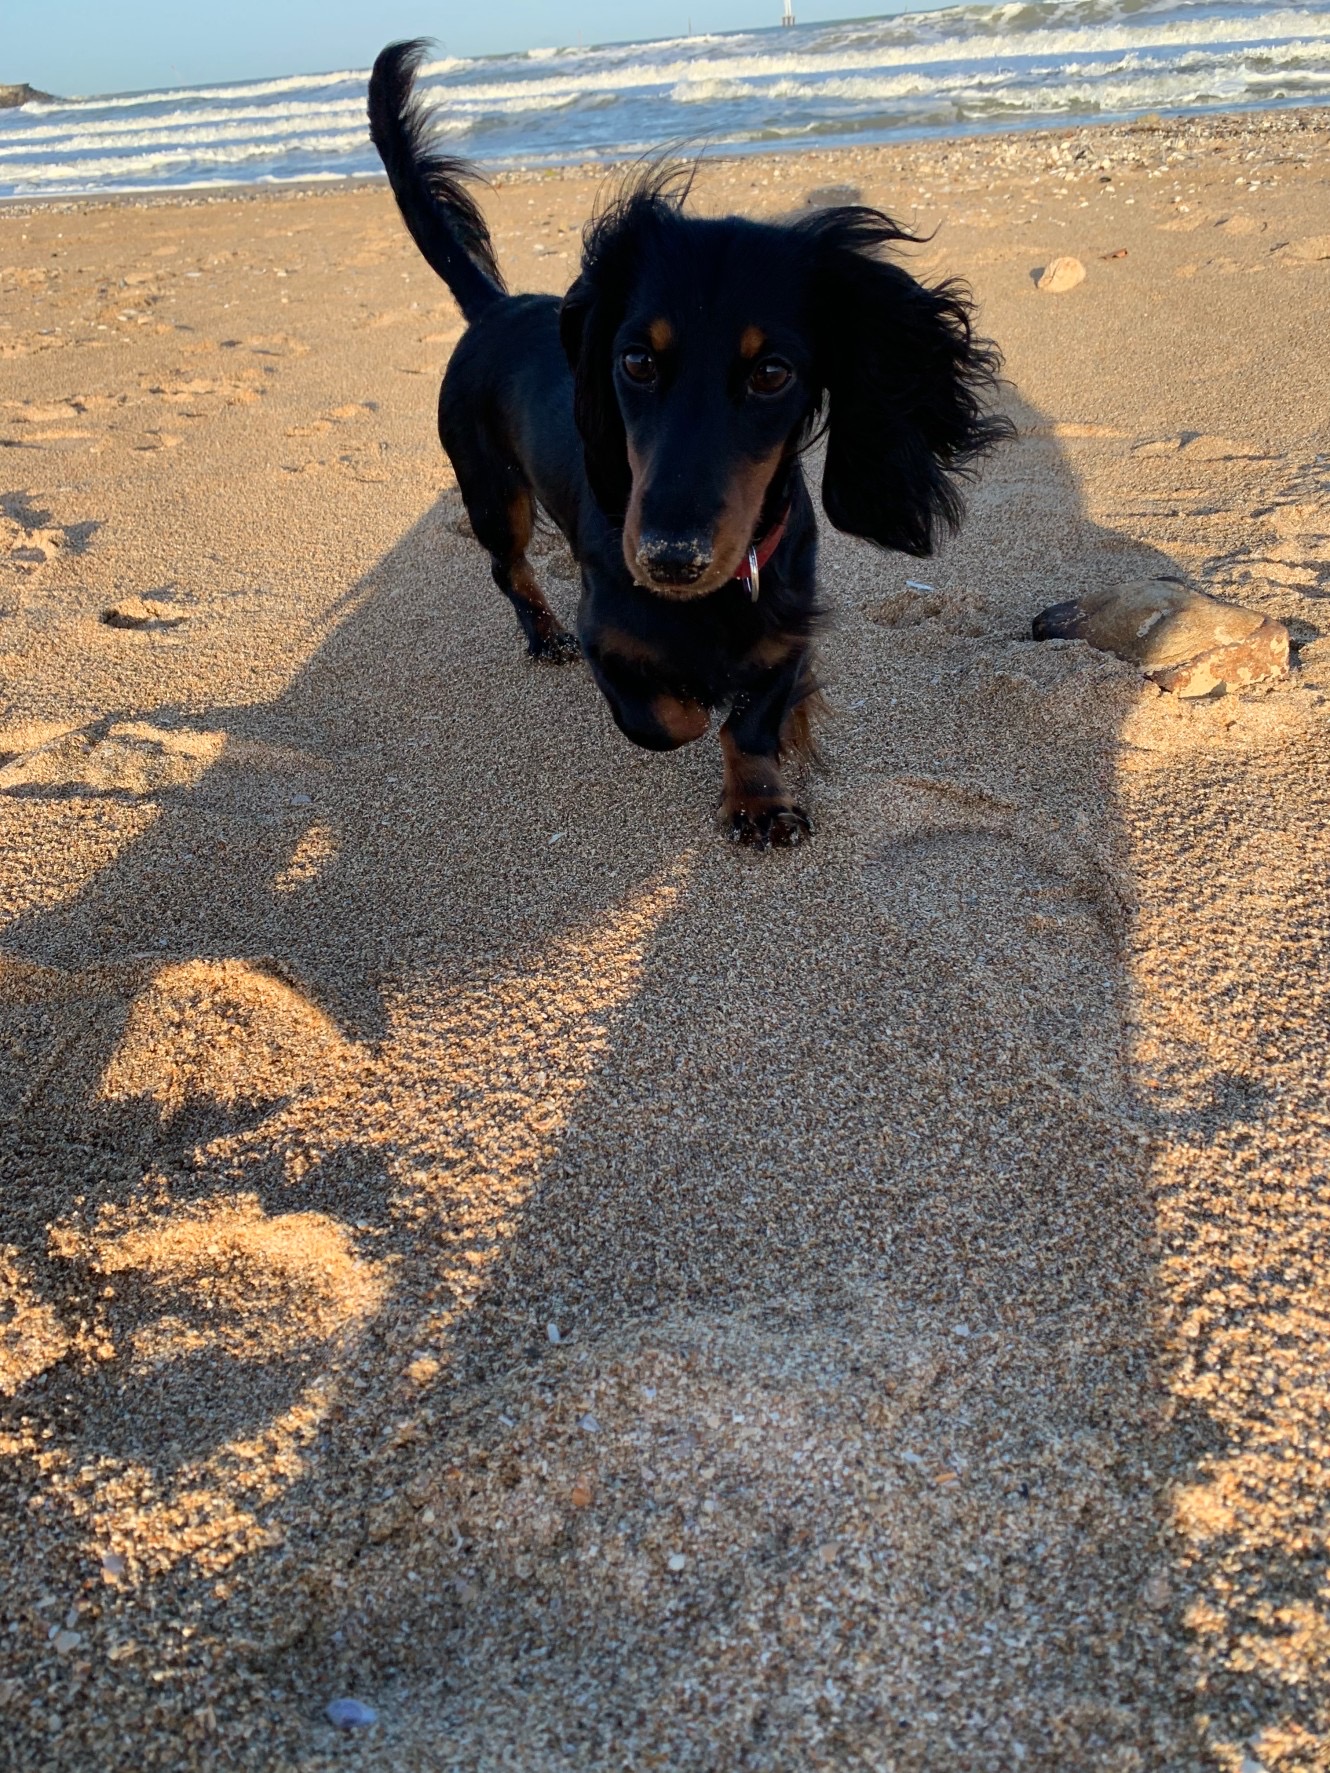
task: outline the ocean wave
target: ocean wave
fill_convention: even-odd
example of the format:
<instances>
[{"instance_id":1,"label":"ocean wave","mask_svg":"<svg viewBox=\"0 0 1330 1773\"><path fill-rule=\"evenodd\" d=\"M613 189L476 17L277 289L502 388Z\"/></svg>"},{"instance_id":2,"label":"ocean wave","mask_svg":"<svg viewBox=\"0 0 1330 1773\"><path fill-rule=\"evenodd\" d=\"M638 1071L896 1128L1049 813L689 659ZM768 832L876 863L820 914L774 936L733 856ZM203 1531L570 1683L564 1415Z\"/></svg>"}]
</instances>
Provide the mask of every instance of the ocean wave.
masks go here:
<instances>
[{"instance_id":1,"label":"ocean wave","mask_svg":"<svg viewBox=\"0 0 1330 1773\"><path fill-rule=\"evenodd\" d=\"M621 159L686 133L738 151L765 144L850 139L1098 116L1330 100L1330 0L1263 8L1250 0L1010 0L821 25L583 48L557 47L464 60L443 55L424 63L420 86L441 134L484 163L554 164L580 159ZM366 175L379 170L365 123L365 71L346 71L38 105L0 114L0 196Z\"/></svg>"},{"instance_id":2,"label":"ocean wave","mask_svg":"<svg viewBox=\"0 0 1330 1773\"><path fill-rule=\"evenodd\" d=\"M30 115L50 115L57 112L75 112L85 109L130 108L170 101L194 102L203 100L275 96L284 92L314 89L339 85L365 85L368 71L348 70L331 73L283 77L243 84L155 90L135 93L61 99L52 104L32 103L22 108ZM448 66L468 65L459 61Z\"/></svg>"},{"instance_id":3,"label":"ocean wave","mask_svg":"<svg viewBox=\"0 0 1330 1773\"><path fill-rule=\"evenodd\" d=\"M473 104L541 93L588 92L603 86L685 88L709 81L729 82L845 72L868 68L1002 59L1110 52L1201 44L1234 49L1256 44L1330 41L1330 18L1288 9L1243 21L1248 31L1235 32L1235 21L1216 19L1177 21L1137 30L1119 26L1086 31L1040 29L1024 34L1017 45L1006 39L989 42L944 38L933 43L859 50L837 54L801 52L741 55L660 62L641 60L614 68L577 70L548 80L490 82L425 88L425 95L432 103L461 100Z\"/></svg>"},{"instance_id":4,"label":"ocean wave","mask_svg":"<svg viewBox=\"0 0 1330 1773\"><path fill-rule=\"evenodd\" d=\"M158 173L188 166L240 167L251 161L271 161L273 155L261 144L235 144L208 148L161 148L149 153L132 156L97 156L58 162L17 163L5 166L5 177L19 187L70 184L71 188L86 188L87 181L130 178L142 179ZM313 135L289 143L286 152L341 156L361 146L360 137L348 134Z\"/></svg>"},{"instance_id":5,"label":"ocean wave","mask_svg":"<svg viewBox=\"0 0 1330 1773\"><path fill-rule=\"evenodd\" d=\"M366 114L364 94L342 100L317 100L287 104L280 107L242 106L192 109L178 107L151 117L127 118L122 115L111 118L81 121L74 125L49 123L26 127L19 132L26 143L75 139L82 141L132 133L141 134L146 140L150 134L169 133L185 128L247 124L265 125L270 122ZM31 114L35 108L30 106L23 108Z\"/></svg>"},{"instance_id":6,"label":"ocean wave","mask_svg":"<svg viewBox=\"0 0 1330 1773\"><path fill-rule=\"evenodd\" d=\"M672 103L701 104L736 99L767 102L786 101L800 104L827 100L863 104L948 93L957 97L1023 85L1042 91L1054 80L1084 91L1126 73L1197 76L1212 71L1220 76L1241 68L1253 79L1268 76L1273 79L1305 72L1311 80L1330 81L1330 53L1309 62L1293 45L1284 52L1239 50L1221 54L1201 49L1166 59L1134 51L1103 58L1076 57L1029 65L968 71L963 77L905 72L883 78L852 76L807 80L787 79L746 83L714 81L681 84L670 93Z\"/></svg>"}]
</instances>

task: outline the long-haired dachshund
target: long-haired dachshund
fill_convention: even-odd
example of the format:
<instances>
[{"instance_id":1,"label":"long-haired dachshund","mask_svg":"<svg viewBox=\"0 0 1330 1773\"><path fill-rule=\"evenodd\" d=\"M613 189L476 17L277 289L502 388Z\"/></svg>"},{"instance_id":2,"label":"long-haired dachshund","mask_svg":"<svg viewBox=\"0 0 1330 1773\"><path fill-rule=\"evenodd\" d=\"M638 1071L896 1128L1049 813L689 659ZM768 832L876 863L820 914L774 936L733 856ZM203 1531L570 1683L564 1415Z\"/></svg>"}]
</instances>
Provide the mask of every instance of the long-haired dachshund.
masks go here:
<instances>
[{"instance_id":1,"label":"long-haired dachshund","mask_svg":"<svg viewBox=\"0 0 1330 1773\"><path fill-rule=\"evenodd\" d=\"M473 169L432 149L428 114L412 87L424 42L393 44L379 55L369 83L370 130L412 239L455 297L469 326L454 351L439 394L439 430L476 537L491 555L493 579L514 607L532 657L558 661L582 650L623 734L644 748L671 749L700 738L722 706L723 817L734 840L764 847L797 844L812 828L782 777L781 758L807 741L816 625L816 520L800 457L827 413L822 505L833 526L891 549L923 556L962 513L957 478L1009 428L983 408L997 371L997 350L973 333L967 291L952 282L926 289L883 252L911 234L869 207L824 209L785 225L685 215L681 190L660 169L636 176L587 228L580 274L565 297L507 294L484 219L463 182ZM582 572L576 640L559 627L526 557L539 504L563 533Z\"/></svg>"}]
</instances>

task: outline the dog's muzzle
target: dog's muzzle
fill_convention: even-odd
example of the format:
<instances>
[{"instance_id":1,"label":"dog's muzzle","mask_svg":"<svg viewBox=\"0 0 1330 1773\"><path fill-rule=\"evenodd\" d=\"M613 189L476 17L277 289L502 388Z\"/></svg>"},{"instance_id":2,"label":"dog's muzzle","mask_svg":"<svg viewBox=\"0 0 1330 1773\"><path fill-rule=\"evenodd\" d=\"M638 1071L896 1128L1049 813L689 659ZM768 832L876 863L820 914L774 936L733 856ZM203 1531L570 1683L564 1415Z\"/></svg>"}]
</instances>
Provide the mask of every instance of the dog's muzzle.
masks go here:
<instances>
[{"instance_id":1,"label":"dog's muzzle","mask_svg":"<svg viewBox=\"0 0 1330 1773\"><path fill-rule=\"evenodd\" d=\"M694 584L710 570L713 562L711 542L703 537L671 538L647 532L640 537L635 562L638 575L649 584L682 588Z\"/></svg>"}]
</instances>

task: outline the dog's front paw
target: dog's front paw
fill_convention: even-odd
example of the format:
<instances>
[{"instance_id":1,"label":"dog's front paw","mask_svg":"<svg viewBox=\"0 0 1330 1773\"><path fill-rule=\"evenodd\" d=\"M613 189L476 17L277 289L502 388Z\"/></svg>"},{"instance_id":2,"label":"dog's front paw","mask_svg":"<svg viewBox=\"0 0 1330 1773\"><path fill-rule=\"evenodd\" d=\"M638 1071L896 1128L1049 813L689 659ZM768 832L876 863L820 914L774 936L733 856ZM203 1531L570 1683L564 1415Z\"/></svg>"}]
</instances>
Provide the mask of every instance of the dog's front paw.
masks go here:
<instances>
[{"instance_id":1,"label":"dog's front paw","mask_svg":"<svg viewBox=\"0 0 1330 1773\"><path fill-rule=\"evenodd\" d=\"M803 809L793 804L778 804L757 808L737 807L728 811L728 833L731 841L764 850L774 847L794 847L812 836L813 830L811 821Z\"/></svg>"},{"instance_id":2,"label":"dog's front paw","mask_svg":"<svg viewBox=\"0 0 1330 1773\"><path fill-rule=\"evenodd\" d=\"M528 656L539 663L554 665L561 665L578 659L582 656L580 644L573 634L560 628L533 641L528 647Z\"/></svg>"}]
</instances>

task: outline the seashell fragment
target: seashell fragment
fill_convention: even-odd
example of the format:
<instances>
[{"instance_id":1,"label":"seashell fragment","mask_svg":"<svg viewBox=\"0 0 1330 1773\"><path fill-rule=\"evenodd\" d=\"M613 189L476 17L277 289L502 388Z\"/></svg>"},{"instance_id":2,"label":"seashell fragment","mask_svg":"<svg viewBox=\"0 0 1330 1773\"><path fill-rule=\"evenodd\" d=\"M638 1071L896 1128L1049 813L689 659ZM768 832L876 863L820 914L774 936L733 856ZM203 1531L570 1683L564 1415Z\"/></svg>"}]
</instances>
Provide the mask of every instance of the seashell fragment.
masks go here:
<instances>
[{"instance_id":1,"label":"seashell fragment","mask_svg":"<svg viewBox=\"0 0 1330 1773\"><path fill-rule=\"evenodd\" d=\"M335 1727L347 1731L370 1726L377 1722L377 1713L374 1707L353 1698L334 1698L325 1706L325 1715Z\"/></svg>"},{"instance_id":2,"label":"seashell fragment","mask_svg":"<svg viewBox=\"0 0 1330 1773\"><path fill-rule=\"evenodd\" d=\"M1283 675L1289 664L1289 635L1282 623L1195 590L1174 578L1156 578L1115 585L1051 607L1035 618L1031 630L1036 640L1079 639L1140 667L1155 684L1182 697L1194 698Z\"/></svg>"}]
</instances>

